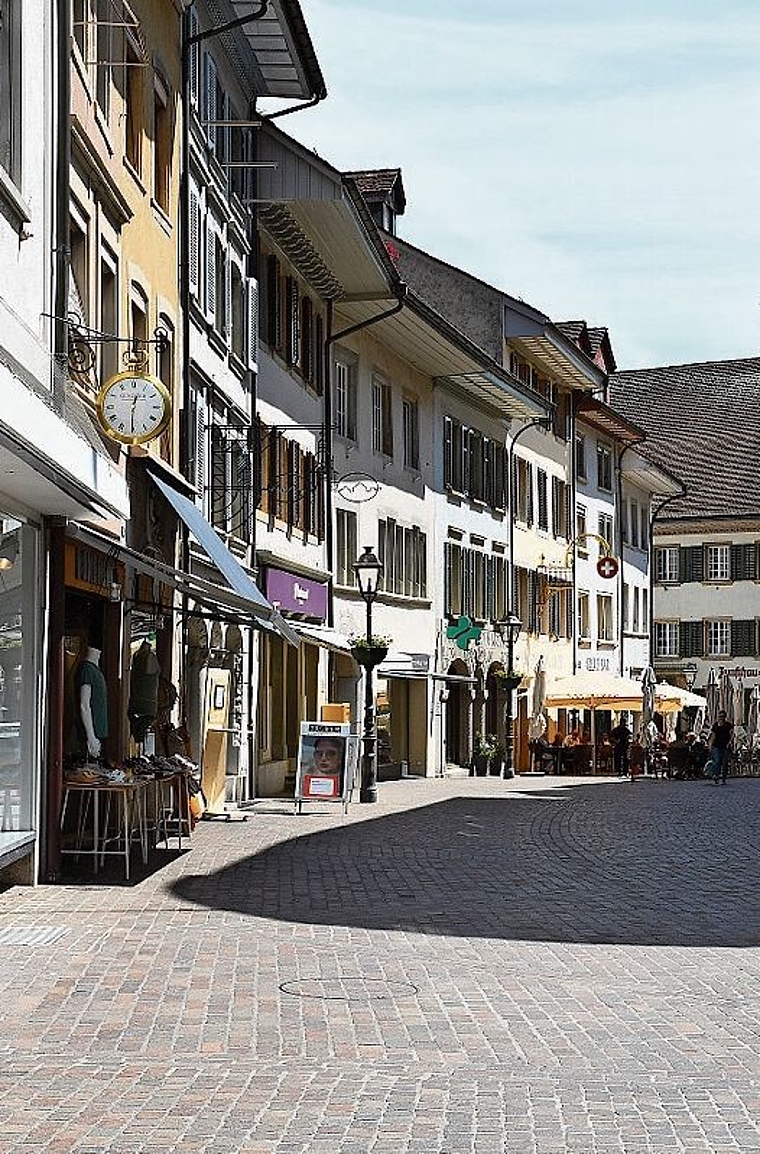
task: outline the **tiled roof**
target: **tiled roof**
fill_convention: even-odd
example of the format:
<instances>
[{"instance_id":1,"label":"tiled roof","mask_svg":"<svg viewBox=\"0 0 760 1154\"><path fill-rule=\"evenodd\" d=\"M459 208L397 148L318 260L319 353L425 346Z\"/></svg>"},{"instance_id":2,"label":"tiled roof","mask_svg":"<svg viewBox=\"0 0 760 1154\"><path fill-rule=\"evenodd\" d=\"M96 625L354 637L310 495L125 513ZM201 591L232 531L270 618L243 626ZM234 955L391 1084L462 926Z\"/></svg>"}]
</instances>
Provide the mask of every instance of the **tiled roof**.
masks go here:
<instances>
[{"instance_id":1,"label":"tiled roof","mask_svg":"<svg viewBox=\"0 0 760 1154\"><path fill-rule=\"evenodd\" d=\"M757 517L760 509L760 357L740 360L698 363L617 372L610 377L610 402L616 409L646 430L648 456L678 476L687 488L687 495L664 508L660 519L712 517Z\"/></svg>"},{"instance_id":2,"label":"tiled roof","mask_svg":"<svg viewBox=\"0 0 760 1154\"><path fill-rule=\"evenodd\" d=\"M575 342L580 340L586 330L586 326L584 321L574 321L556 322L556 326L562 331L564 335Z\"/></svg>"},{"instance_id":3,"label":"tiled roof","mask_svg":"<svg viewBox=\"0 0 760 1154\"><path fill-rule=\"evenodd\" d=\"M608 337L608 332L606 328L602 327L597 327L595 328L588 328L587 331L588 336L591 347L592 353L596 353L600 347L605 337Z\"/></svg>"},{"instance_id":4,"label":"tiled roof","mask_svg":"<svg viewBox=\"0 0 760 1154\"><path fill-rule=\"evenodd\" d=\"M350 171L343 173L354 180L364 196L384 196L391 192L396 182L401 176L401 168L394 168L390 169L379 169Z\"/></svg>"}]
</instances>

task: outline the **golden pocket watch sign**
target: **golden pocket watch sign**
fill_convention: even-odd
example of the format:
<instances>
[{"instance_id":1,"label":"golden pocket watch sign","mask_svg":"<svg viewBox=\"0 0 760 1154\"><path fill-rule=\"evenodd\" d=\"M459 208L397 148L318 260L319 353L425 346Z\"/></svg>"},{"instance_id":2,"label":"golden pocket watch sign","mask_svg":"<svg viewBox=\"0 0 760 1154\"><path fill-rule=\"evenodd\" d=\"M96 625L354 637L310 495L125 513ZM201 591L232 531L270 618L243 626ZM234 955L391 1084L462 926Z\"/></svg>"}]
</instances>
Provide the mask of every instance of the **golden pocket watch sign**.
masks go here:
<instances>
[{"instance_id":1,"label":"golden pocket watch sign","mask_svg":"<svg viewBox=\"0 0 760 1154\"><path fill-rule=\"evenodd\" d=\"M129 369L109 378L103 385L96 399L96 410L99 423L108 436L124 444L141 444L154 439L164 430L171 418L171 396L164 384L157 378L149 374L144 364L133 364Z\"/></svg>"}]
</instances>

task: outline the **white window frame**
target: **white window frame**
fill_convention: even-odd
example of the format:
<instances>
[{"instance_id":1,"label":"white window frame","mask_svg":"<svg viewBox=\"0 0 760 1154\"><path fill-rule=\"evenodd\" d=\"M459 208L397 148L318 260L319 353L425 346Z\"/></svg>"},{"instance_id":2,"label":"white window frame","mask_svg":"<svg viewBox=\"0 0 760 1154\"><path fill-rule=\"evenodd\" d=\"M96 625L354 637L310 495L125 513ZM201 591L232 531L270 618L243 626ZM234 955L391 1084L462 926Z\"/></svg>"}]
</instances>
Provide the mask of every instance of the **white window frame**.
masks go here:
<instances>
[{"instance_id":1,"label":"white window frame","mask_svg":"<svg viewBox=\"0 0 760 1154\"><path fill-rule=\"evenodd\" d=\"M336 508L336 585L350 587L356 586L356 577L353 565L357 557L358 523L357 515L354 511Z\"/></svg>"},{"instance_id":2,"label":"white window frame","mask_svg":"<svg viewBox=\"0 0 760 1154\"><path fill-rule=\"evenodd\" d=\"M679 546L661 546L656 549L655 558L655 580L662 584L677 582L679 577Z\"/></svg>"},{"instance_id":3,"label":"white window frame","mask_svg":"<svg viewBox=\"0 0 760 1154\"><path fill-rule=\"evenodd\" d=\"M611 447L601 442L597 442L597 485L599 489L608 492L612 492L613 486L613 455Z\"/></svg>"},{"instance_id":4,"label":"white window frame","mask_svg":"<svg viewBox=\"0 0 760 1154\"><path fill-rule=\"evenodd\" d=\"M613 599L612 595L603 593L597 593L597 639L601 642L610 642L614 641L614 630Z\"/></svg>"},{"instance_id":5,"label":"white window frame","mask_svg":"<svg viewBox=\"0 0 760 1154\"><path fill-rule=\"evenodd\" d=\"M590 593L584 590L578 591L578 632L579 640L585 641L589 641L591 636L590 623Z\"/></svg>"},{"instance_id":6,"label":"white window frame","mask_svg":"<svg viewBox=\"0 0 760 1154\"><path fill-rule=\"evenodd\" d=\"M731 555L730 544L707 544L706 549L706 582L729 582L731 575Z\"/></svg>"},{"instance_id":7,"label":"white window frame","mask_svg":"<svg viewBox=\"0 0 760 1154\"><path fill-rule=\"evenodd\" d=\"M346 349L336 349L333 361L333 420L335 435L347 441L356 442L356 413L358 365L357 358Z\"/></svg>"},{"instance_id":8,"label":"white window frame","mask_svg":"<svg viewBox=\"0 0 760 1154\"><path fill-rule=\"evenodd\" d=\"M419 467L419 403L416 397L405 395L402 399L403 464L406 469L417 471Z\"/></svg>"},{"instance_id":9,"label":"white window frame","mask_svg":"<svg viewBox=\"0 0 760 1154\"><path fill-rule=\"evenodd\" d=\"M706 653L709 658L724 657L729 657L731 650L731 637L730 620L726 619L705 620L705 631Z\"/></svg>"},{"instance_id":10,"label":"white window frame","mask_svg":"<svg viewBox=\"0 0 760 1154\"><path fill-rule=\"evenodd\" d=\"M664 658L679 657L679 621L657 621L654 626L655 638L655 656Z\"/></svg>"}]
</instances>

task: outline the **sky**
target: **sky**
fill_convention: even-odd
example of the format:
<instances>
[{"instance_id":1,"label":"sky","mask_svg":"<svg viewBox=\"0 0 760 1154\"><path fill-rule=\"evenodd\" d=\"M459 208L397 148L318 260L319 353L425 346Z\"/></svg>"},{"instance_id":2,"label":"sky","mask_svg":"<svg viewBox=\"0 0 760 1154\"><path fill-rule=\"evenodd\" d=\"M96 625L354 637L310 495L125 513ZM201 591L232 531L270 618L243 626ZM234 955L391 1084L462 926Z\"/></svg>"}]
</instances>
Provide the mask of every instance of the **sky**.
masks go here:
<instances>
[{"instance_id":1,"label":"sky","mask_svg":"<svg viewBox=\"0 0 760 1154\"><path fill-rule=\"evenodd\" d=\"M760 345L760 7L756 0L636 0L617 5L605 0L466 0L300 0L328 88L328 99L315 108L286 118L279 125L340 169L401 167L408 208L398 222L398 235L543 310L555 321L579 319L608 328L619 369L759 355Z\"/></svg>"}]
</instances>

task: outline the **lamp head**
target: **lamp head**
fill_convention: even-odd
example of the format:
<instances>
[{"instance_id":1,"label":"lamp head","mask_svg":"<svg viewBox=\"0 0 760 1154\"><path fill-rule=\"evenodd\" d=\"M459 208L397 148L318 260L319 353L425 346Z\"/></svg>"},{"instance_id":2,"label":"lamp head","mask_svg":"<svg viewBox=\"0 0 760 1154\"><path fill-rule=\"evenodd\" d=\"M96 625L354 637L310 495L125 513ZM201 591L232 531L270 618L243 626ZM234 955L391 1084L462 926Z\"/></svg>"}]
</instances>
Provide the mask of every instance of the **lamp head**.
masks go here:
<instances>
[{"instance_id":1,"label":"lamp head","mask_svg":"<svg viewBox=\"0 0 760 1154\"><path fill-rule=\"evenodd\" d=\"M514 643L517 639L522 628L522 620L511 610L504 619L496 622L496 626L503 638L510 640Z\"/></svg>"},{"instance_id":2,"label":"lamp head","mask_svg":"<svg viewBox=\"0 0 760 1154\"><path fill-rule=\"evenodd\" d=\"M682 667L682 671L686 684L687 689L691 690L696 680L698 669L696 662L687 662Z\"/></svg>"},{"instance_id":3,"label":"lamp head","mask_svg":"<svg viewBox=\"0 0 760 1154\"><path fill-rule=\"evenodd\" d=\"M365 546L362 554L354 563L353 567L360 593L365 600L371 602L376 597L383 572L383 566L374 553L371 546Z\"/></svg>"}]
</instances>

